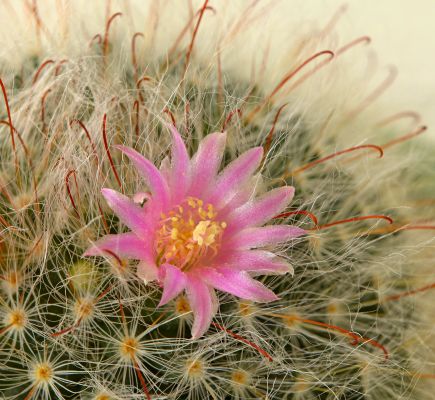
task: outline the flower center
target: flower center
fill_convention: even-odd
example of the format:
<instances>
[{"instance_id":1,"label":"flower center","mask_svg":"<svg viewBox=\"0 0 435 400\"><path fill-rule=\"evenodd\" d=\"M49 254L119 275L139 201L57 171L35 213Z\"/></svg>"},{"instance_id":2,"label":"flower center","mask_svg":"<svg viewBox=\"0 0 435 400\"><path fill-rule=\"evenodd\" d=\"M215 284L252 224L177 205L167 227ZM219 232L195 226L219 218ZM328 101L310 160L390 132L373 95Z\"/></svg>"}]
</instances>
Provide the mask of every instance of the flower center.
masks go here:
<instances>
[{"instance_id":1,"label":"flower center","mask_svg":"<svg viewBox=\"0 0 435 400\"><path fill-rule=\"evenodd\" d=\"M216 221L217 213L212 204L204 205L203 201L189 196L186 201L176 207L167 214L161 214L161 226L157 233L156 247L157 255L157 265L168 263L178 267L183 270L188 270L206 255L215 255L219 248L223 232L226 227L226 222Z\"/></svg>"}]
</instances>

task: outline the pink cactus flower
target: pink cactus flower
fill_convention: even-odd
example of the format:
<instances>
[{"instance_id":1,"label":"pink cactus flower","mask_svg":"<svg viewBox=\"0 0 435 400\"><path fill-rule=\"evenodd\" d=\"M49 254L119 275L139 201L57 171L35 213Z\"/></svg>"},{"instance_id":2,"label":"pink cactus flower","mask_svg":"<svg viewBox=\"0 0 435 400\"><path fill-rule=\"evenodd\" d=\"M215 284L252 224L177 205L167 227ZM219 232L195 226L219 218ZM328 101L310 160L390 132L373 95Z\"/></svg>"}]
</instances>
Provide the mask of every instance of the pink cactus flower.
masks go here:
<instances>
[{"instance_id":1,"label":"pink cactus flower","mask_svg":"<svg viewBox=\"0 0 435 400\"><path fill-rule=\"evenodd\" d=\"M294 187L281 187L255 198L252 178L262 161L263 147L255 147L245 152L219 172L226 141L226 134L221 132L208 135L200 144L197 153L190 159L183 141L177 130L172 126L173 141L171 163L162 163L160 169L133 149L122 146L117 146L133 163L145 181L151 194L139 193L131 199L111 189L103 188L102 193L111 208L131 232L105 236L87 250L84 256L101 256L113 253L122 258L138 260L137 275L146 282L157 280L163 288L160 306L164 305L185 290L194 316L192 338L199 338L209 327L218 307L215 289L229 293L240 298L258 302L270 302L279 298L261 283L252 278L256 275L280 274L293 272L291 266L272 252L263 248L289 241L305 233L301 228L287 225L263 225L286 207L294 196Z\"/></svg>"}]
</instances>

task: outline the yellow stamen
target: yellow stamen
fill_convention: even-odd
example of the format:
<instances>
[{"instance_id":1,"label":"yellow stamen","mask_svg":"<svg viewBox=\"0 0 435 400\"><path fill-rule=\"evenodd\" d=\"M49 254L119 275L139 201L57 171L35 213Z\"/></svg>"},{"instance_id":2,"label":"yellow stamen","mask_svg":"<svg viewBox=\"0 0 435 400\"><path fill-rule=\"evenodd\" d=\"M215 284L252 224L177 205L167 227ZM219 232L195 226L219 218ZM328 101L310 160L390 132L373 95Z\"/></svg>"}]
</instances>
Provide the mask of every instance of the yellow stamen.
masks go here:
<instances>
[{"instance_id":1,"label":"yellow stamen","mask_svg":"<svg viewBox=\"0 0 435 400\"><path fill-rule=\"evenodd\" d=\"M167 262L184 270L188 270L207 254L214 255L218 250L223 232L227 225L225 222L216 220L217 212L212 204L207 204L204 208L204 201L190 196L183 205L179 205L168 213L169 219L165 214L161 213L161 226L157 233L156 242L156 252L159 256L156 263L160 265Z\"/></svg>"}]
</instances>

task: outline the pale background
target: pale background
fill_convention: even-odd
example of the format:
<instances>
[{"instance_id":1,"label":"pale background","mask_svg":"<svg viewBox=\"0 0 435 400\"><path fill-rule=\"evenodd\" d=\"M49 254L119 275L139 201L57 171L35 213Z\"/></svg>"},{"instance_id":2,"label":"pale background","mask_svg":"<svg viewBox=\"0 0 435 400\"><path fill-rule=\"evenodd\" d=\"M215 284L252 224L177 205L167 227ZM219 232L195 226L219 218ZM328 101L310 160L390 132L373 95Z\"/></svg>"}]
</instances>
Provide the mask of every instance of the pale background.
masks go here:
<instances>
[{"instance_id":1,"label":"pale background","mask_svg":"<svg viewBox=\"0 0 435 400\"><path fill-rule=\"evenodd\" d=\"M356 0L347 2L348 8L346 13L339 22L340 27L357 36L367 34L373 39L372 45L378 53L382 62L391 63L397 66L399 70L399 75L395 83L385 94L393 103L406 109L413 109L421 113L424 121L429 127L428 135L435 139L435 0ZM345 2L338 0L324 0L314 1L306 1L306 7L311 8L320 15L330 15ZM320 4L321 7L313 7L314 3Z\"/></svg>"},{"instance_id":2,"label":"pale background","mask_svg":"<svg viewBox=\"0 0 435 400\"><path fill-rule=\"evenodd\" d=\"M269 2L277 6L274 15L272 11L269 18L281 20L276 40L280 39L280 34L290 27L294 28L303 19L311 19L316 24L326 23L343 4L347 4L347 10L335 26L342 36L342 44L361 35L369 35L372 39L371 47L376 51L381 65L395 64L400 72L394 85L382 96L392 103L391 110L416 110L423 116L423 122L430 126L427 135L435 139L435 0L266 0L259 0L260 4ZM9 39L20 35L13 26L7 24L9 17L6 13L0 12L0 28L7 26L6 32L0 32L0 43L3 50L13 52L14 43ZM108 0L88 0L85 12L90 20L98 19L94 9L104 10ZM209 4L218 3L230 8L236 8L247 1L252 3L256 0L211 0ZM26 0L0 0L0 11L4 11L14 6L24 5ZM39 6L51 9L56 9L57 0L38 0ZM159 0L169 6L185 4L188 0ZM145 7L145 0L132 0L137 4ZM81 4L80 0L70 0L73 5ZM203 0L190 0L202 5ZM266 29L266 35L275 33ZM176 13L172 13L174 19L178 18ZM126 0L118 0L121 5ZM31 33L33 28L29 26Z\"/></svg>"}]
</instances>

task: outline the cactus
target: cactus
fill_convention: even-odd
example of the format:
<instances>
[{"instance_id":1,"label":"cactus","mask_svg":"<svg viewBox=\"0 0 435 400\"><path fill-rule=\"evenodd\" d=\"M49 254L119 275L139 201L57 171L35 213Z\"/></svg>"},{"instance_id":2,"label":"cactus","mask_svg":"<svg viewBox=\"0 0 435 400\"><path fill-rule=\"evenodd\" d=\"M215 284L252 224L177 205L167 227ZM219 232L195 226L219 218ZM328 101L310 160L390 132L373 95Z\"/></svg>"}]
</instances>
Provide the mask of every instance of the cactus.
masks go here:
<instances>
[{"instance_id":1,"label":"cactus","mask_svg":"<svg viewBox=\"0 0 435 400\"><path fill-rule=\"evenodd\" d=\"M378 99L395 77L393 68L379 85L380 74L356 68L365 59L368 36L347 41L335 36L333 23L296 32L278 55L264 33L252 58L243 57L244 43L257 37L253 32L271 9L252 2L240 11L228 10L228 5L206 1L191 8L181 3L169 10L162 2L110 4L100 24L101 14L80 13L79 3L60 3L58 11L48 11L37 1L7 12L23 23L34 25L34 49L19 48L15 57L0 51L0 74L3 99L0 108L0 324L0 394L3 399L331 399L431 399L434 376L432 310L434 226L433 221L434 166L430 156L433 147L420 136L425 130L415 112L397 112ZM294 201L285 210L270 203L267 224L288 233L285 240L258 240L256 246L283 261L275 271L251 267L245 278L269 289L266 304L248 295L234 275L226 275L216 291L219 306L200 330L191 327L199 314L188 291L163 302L164 276L146 276L137 258L119 255L116 246L100 250L105 236L130 232L121 213L112 209L101 194L104 187L126 195L138 210L145 211L155 193L118 148L124 146L134 149L177 183L177 173L183 172L170 156L174 134L185 145L190 159L207 140L227 132L220 170L254 147L257 167L251 177L240 178L237 188L250 203L290 186L295 187ZM176 13L172 36L160 37ZM57 12L57 26L50 26L47 12ZM156 247L164 240L145 235ZM214 275L210 270L205 286L210 289ZM246 60L245 71L235 68L239 60ZM225 236L225 224L216 232L201 231ZM286 273L284 261L293 267L294 274ZM215 189L220 186L213 180L204 183ZM192 188L204 178L197 175ZM299 234L287 236L290 228ZM235 195L224 191L219 196Z\"/></svg>"}]
</instances>

